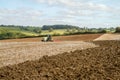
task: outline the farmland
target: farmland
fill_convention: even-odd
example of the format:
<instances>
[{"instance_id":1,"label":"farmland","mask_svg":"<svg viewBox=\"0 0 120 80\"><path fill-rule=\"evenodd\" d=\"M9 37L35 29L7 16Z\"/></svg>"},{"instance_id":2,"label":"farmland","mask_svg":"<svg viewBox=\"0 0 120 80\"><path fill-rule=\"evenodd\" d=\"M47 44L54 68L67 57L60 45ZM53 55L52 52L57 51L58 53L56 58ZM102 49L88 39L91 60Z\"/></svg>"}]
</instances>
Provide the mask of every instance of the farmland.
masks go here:
<instances>
[{"instance_id":1,"label":"farmland","mask_svg":"<svg viewBox=\"0 0 120 80\"><path fill-rule=\"evenodd\" d=\"M83 35L62 36L52 37L54 38L54 42L47 42L45 43L40 41L41 38L33 38L19 39L1 40L0 47L0 79L3 80L14 80L12 79L19 80L69 80L118 80L120 79L120 43L120 39L119 34L85 34Z\"/></svg>"},{"instance_id":2,"label":"farmland","mask_svg":"<svg viewBox=\"0 0 120 80\"><path fill-rule=\"evenodd\" d=\"M54 25L52 26L50 25L46 27L45 26L41 27L27 26L23 26L7 25L0 25L0 40L7 39L16 39L25 38L38 37L42 37L49 34L53 36L62 36L71 35L86 34L93 34L108 33L113 33L115 32L115 28L90 28L82 27L82 28L74 26L68 25Z\"/></svg>"},{"instance_id":3,"label":"farmland","mask_svg":"<svg viewBox=\"0 0 120 80\"><path fill-rule=\"evenodd\" d=\"M120 0L0 0L0 80L120 80Z\"/></svg>"},{"instance_id":4,"label":"farmland","mask_svg":"<svg viewBox=\"0 0 120 80\"><path fill-rule=\"evenodd\" d=\"M76 35L62 36L53 36L53 38L55 42L58 41L58 42L65 41L88 41L93 40L101 36L103 34L86 34L84 35ZM0 40L0 42L40 42L42 38L43 37L37 37L35 38L28 38L16 39L12 39Z\"/></svg>"},{"instance_id":5,"label":"farmland","mask_svg":"<svg viewBox=\"0 0 120 80\"><path fill-rule=\"evenodd\" d=\"M43 56L46 55L52 55L59 54L65 52L73 51L77 49L84 49L92 47L96 47L96 45L90 43L84 42L82 41L84 40L88 41L99 37L101 34L90 34L86 35L78 35L70 36L52 37L54 38L54 42L52 42L44 43L40 41L40 38L33 38L21 39L23 40L19 39L7 40L2 40L0 45L1 49L0 47L0 53L3 53L0 56L1 57L0 60L0 66L4 66L9 64L13 64L23 62L27 60L31 60L38 59ZM92 37L93 35L95 37ZM90 35L91 37L89 37Z\"/></svg>"}]
</instances>

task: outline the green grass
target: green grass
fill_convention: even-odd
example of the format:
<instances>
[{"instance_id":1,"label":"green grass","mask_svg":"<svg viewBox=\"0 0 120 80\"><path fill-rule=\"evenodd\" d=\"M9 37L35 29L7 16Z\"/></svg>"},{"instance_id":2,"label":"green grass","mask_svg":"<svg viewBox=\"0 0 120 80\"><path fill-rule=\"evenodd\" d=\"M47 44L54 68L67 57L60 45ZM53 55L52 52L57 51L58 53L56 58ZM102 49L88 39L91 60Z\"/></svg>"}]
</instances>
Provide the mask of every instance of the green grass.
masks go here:
<instances>
[{"instance_id":1,"label":"green grass","mask_svg":"<svg viewBox=\"0 0 120 80\"><path fill-rule=\"evenodd\" d=\"M42 35L47 35L48 34L53 35L57 34L62 35L66 32L66 29L56 29L58 30L54 30L50 32L49 30L43 30L41 34Z\"/></svg>"},{"instance_id":2,"label":"green grass","mask_svg":"<svg viewBox=\"0 0 120 80\"><path fill-rule=\"evenodd\" d=\"M64 29L60 29L54 30L50 32L49 30L42 30L42 33L37 33L30 31L22 30L18 28L8 27L0 27L0 39L4 39L17 38L29 37L33 37L43 35L49 35L47 34L54 35L65 35L63 34L67 31Z\"/></svg>"},{"instance_id":3,"label":"green grass","mask_svg":"<svg viewBox=\"0 0 120 80\"><path fill-rule=\"evenodd\" d=\"M18 28L10 27L0 27L0 39L5 39L18 38L30 37L34 36L38 36L38 34L34 32L22 30Z\"/></svg>"},{"instance_id":4,"label":"green grass","mask_svg":"<svg viewBox=\"0 0 120 80\"><path fill-rule=\"evenodd\" d=\"M9 32L10 33L16 34L17 33L24 34L26 36L37 36L50 34L51 35L64 35L64 34L66 31L66 29L60 29L54 30L50 32L49 30L42 30L42 32L40 33L36 33L31 31L23 30L19 29L21 28L14 27L16 28L12 27L0 27L0 35L4 35L4 34ZM30 27L30 29L31 29L31 28Z\"/></svg>"},{"instance_id":5,"label":"green grass","mask_svg":"<svg viewBox=\"0 0 120 80\"><path fill-rule=\"evenodd\" d=\"M18 28L14 28L4 27L0 27L0 34L3 33L8 32L17 33L21 33L26 35L27 36L38 36L38 34L33 32L22 30L21 30Z\"/></svg>"}]
</instances>

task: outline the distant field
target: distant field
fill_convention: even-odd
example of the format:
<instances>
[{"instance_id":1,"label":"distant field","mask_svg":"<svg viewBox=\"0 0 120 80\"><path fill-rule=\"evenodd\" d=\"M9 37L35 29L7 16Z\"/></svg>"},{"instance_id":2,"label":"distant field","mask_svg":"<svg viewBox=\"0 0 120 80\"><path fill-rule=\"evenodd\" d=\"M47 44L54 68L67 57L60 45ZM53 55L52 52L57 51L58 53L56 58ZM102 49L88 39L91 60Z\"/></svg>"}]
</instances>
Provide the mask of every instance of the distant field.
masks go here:
<instances>
[{"instance_id":1,"label":"distant field","mask_svg":"<svg viewBox=\"0 0 120 80\"><path fill-rule=\"evenodd\" d=\"M41 34L42 35L50 34L53 35L58 35L56 34L63 35L66 31L66 29L57 29L50 32L49 30L43 30Z\"/></svg>"},{"instance_id":2,"label":"distant field","mask_svg":"<svg viewBox=\"0 0 120 80\"><path fill-rule=\"evenodd\" d=\"M48 35L48 34L56 36L63 35L68 32L67 31L66 29L55 29L51 31L47 30L41 30L41 32L35 32L35 29L38 30L35 28L34 30L34 28L32 29L33 28L27 29L22 29L18 28L14 27L16 28L12 27L0 27L0 36L1 38L0 39L9 39L13 38L12 39L16 38L20 38L24 37L22 38L27 37L32 37L39 36Z\"/></svg>"},{"instance_id":3,"label":"distant field","mask_svg":"<svg viewBox=\"0 0 120 80\"><path fill-rule=\"evenodd\" d=\"M104 34L82 34L80 35L76 35L62 36L53 36L53 40L56 42L57 42L60 41L58 42L63 41L90 41L95 39L101 36L102 35ZM0 42L40 42L42 38L43 37L39 37L35 38L30 38L16 39L10 39L4 40L0 40Z\"/></svg>"},{"instance_id":4,"label":"distant field","mask_svg":"<svg viewBox=\"0 0 120 80\"><path fill-rule=\"evenodd\" d=\"M38 36L38 34L33 32L24 30L20 30L19 28L15 28L11 27L13 28L9 27L11 28L7 27L0 27L0 34L1 36L5 34L6 33L10 33L14 34L18 33L22 34L26 36Z\"/></svg>"}]
</instances>

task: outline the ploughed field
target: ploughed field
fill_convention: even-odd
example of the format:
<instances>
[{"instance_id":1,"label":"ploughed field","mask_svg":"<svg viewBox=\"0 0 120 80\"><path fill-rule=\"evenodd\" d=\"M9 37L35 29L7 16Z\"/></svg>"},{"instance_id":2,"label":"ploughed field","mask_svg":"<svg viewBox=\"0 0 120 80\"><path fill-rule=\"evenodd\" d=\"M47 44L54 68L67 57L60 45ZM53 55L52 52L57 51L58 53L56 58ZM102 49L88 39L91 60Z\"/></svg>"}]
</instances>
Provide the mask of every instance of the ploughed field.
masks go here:
<instances>
[{"instance_id":1,"label":"ploughed field","mask_svg":"<svg viewBox=\"0 0 120 80\"><path fill-rule=\"evenodd\" d=\"M41 38L33 38L17 39L1 40L0 41L0 67L9 65L16 64L29 60L35 60L40 58L45 55L49 55L48 56L60 54L64 52L74 51L75 50L80 49L84 49L89 48L96 47L96 45L92 43L84 42L83 41L83 40L88 41L93 40L97 38L101 35L103 34L87 34L85 35L76 35L66 36L52 37L54 38L54 42L40 42Z\"/></svg>"},{"instance_id":2,"label":"ploughed field","mask_svg":"<svg viewBox=\"0 0 120 80\"><path fill-rule=\"evenodd\" d=\"M83 50L77 50L69 52L64 52L66 53L50 56L44 56L38 60L33 61L29 61L14 65L10 66L2 67L0 70L0 79L3 80L120 80L120 45L120 41L94 41L93 43L97 44L95 45L100 45L100 47L91 48Z\"/></svg>"},{"instance_id":3,"label":"ploughed field","mask_svg":"<svg viewBox=\"0 0 120 80\"><path fill-rule=\"evenodd\" d=\"M87 42L80 41L74 42L76 41L71 41L67 42L63 41L64 42L9 42L1 43L0 46L0 67L9 65L16 64L29 60L35 60L40 58L45 55L49 55L48 56L60 54L66 52L73 51L79 49L84 49L88 48L97 47L95 44Z\"/></svg>"},{"instance_id":4,"label":"ploughed field","mask_svg":"<svg viewBox=\"0 0 120 80\"><path fill-rule=\"evenodd\" d=\"M75 41L74 36L73 40L69 41L64 40L63 41L59 39L58 41L56 38L56 42L49 42L45 43L39 42L34 42L34 40L29 42L20 42L19 40L15 42L10 41L1 41L0 46L0 80L120 80L120 41L117 37L117 40L106 40L102 41L100 37L100 42L98 36L96 36L97 40L96 41L92 41L90 40L94 40L93 37L86 37L86 35L84 35L84 40L85 38L87 42L82 41L79 39ZM102 38L106 37L104 34ZM116 36L114 38L119 36L114 35Z\"/></svg>"}]
</instances>

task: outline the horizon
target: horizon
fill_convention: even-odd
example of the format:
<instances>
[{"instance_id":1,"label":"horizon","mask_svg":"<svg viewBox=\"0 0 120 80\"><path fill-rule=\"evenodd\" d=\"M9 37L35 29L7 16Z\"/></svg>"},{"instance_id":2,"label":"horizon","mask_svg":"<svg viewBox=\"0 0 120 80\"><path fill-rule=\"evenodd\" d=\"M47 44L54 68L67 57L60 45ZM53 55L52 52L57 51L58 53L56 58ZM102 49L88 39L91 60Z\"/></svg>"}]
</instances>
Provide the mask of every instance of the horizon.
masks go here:
<instances>
[{"instance_id":1,"label":"horizon","mask_svg":"<svg viewBox=\"0 0 120 80\"><path fill-rule=\"evenodd\" d=\"M24 25L8 25L0 24L0 28L2 26L7 26L5 27L9 26L7 27L12 26L16 26L14 27L18 26L23 27L21 26L26 27L34 27L38 28L36 27L41 28L44 26L50 26L59 25L63 25L61 26L66 25L76 27L83 28L87 28L91 29L94 28L99 29L100 28L104 29L105 28L107 29L112 28L116 28L120 26L113 27L92 27L82 26L78 26L66 24L58 24L48 25L50 24L46 25L38 26Z\"/></svg>"},{"instance_id":2,"label":"horizon","mask_svg":"<svg viewBox=\"0 0 120 80\"><path fill-rule=\"evenodd\" d=\"M40 26L42 27L44 25L55 25L57 24L78 26L81 27L96 28L102 27L103 28L116 27L120 25L120 9L119 4L120 6L120 1L118 0L111 1L107 0L69 0L31 0L0 0L0 24L7 25L14 25L33 26Z\"/></svg>"}]
</instances>

